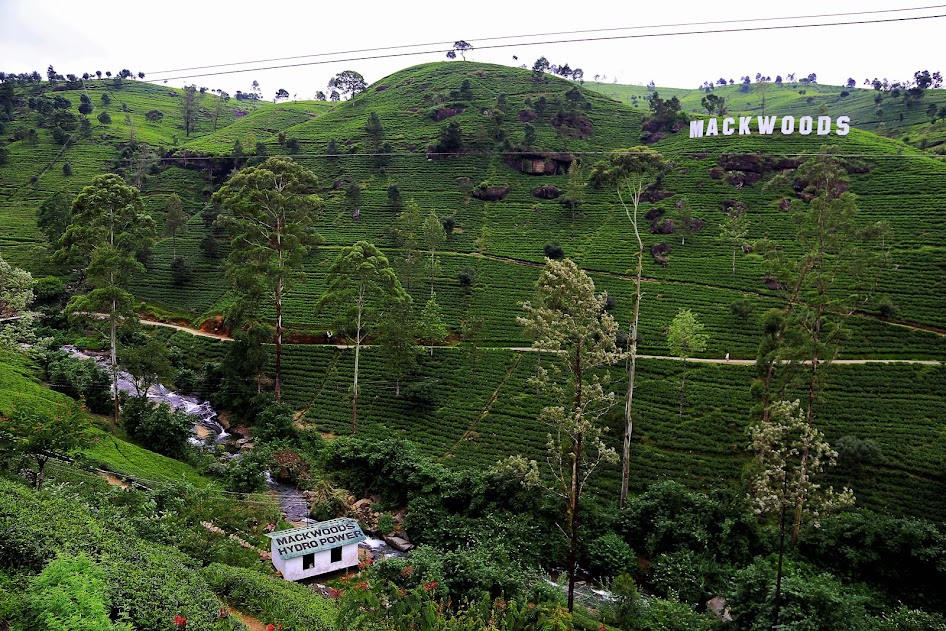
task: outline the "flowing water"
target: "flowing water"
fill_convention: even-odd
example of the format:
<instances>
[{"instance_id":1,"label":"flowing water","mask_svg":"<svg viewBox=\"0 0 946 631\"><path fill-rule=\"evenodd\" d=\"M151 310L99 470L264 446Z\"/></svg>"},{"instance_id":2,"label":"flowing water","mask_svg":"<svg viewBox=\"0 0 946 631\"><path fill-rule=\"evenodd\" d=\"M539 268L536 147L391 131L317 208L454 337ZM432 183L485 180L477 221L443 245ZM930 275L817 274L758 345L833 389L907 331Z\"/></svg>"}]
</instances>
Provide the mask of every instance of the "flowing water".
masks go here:
<instances>
[{"instance_id":1,"label":"flowing water","mask_svg":"<svg viewBox=\"0 0 946 631\"><path fill-rule=\"evenodd\" d=\"M149 388L147 394L148 401L155 403L166 403L173 409L181 411L192 417L192 435L189 439L190 443L203 449L222 449L228 459L241 457L241 450L236 441L242 437L236 433L228 432L218 420L218 416L211 403L192 395L184 395L171 390L159 382ZM266 472L267 485L272 493L278 496L279 503L287 521L302 522L308 518L309 509L308 502L300 490L294 486L274 481L268 472ZM111 368L108 358L87 353L72 346L64 346L62 350L75 357L92 360L110 373ZM124 371L118 371L118 387L120 391L132 396L138 395L131 375Z\"/></svg>"}]
</instances>

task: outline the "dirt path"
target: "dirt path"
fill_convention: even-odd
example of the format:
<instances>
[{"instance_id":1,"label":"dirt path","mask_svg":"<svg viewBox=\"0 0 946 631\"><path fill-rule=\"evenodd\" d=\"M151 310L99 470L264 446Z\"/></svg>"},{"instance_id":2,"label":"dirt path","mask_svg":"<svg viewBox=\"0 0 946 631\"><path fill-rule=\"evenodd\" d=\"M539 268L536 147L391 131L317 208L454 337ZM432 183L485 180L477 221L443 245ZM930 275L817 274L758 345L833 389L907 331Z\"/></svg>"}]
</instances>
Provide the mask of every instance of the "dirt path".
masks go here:
<instances>
[{"instance_id":1,"label":"dirt path","mask_svg":"<svg viewBox=\"0 0 946 631\"><path fill-rule=\"evenodd\" d=\"M883 364L900 363L928 365L939 365L944 363L940 360L892 359L837 359L831 363L845 365L879 363ZM196 336L228 341L234 341L230 336L205 332L200 330L173 324L141 319L140 322L145 325L166 327L192 334ZM688 358L687 362L741 365L755 365L755 359L693 358ZM480 347L484 350L502 350L518 352L537 352L538 349L531 347ZM676 361L681 361L680 357L649 355L637 355L642 359L650 359ZM354 348L354 345L336 344L323 344L323 346L335 348L342 350ZM905 326L909 328L916 328L908 325L896 323L897 326ZM931 329L917 329L929 331ZM364 344L362 348L370 346Z\"/></svg>"},{"instance_id":2,"label":"dirt path","mask_svg":"<svg viewBox=\"0 0 946 631\"><path fill-rule=\"evenodd\" d=\"M144 319L139 319L139 322L144 325L170 328L192 334L193 336L203 337L227 341L233 341L232 337L222 334L209 333L201 330L174 324Z\"/></svg>"},{"instance_id":3,"label":"dirt path","mask_svg":"<svg viewBox=\"0 0 946 631\"><path fill-rule=\"evenodd\" d=\"M253 616L240 610L236 609L229 605L225 605L226 610L232 615L242 622L251 631L266 631L267 625Z\"/></svg>"},{"instance_id":4,"label":"dirt path","mask_svg":"<svg viewBox=\"0 0 946 631\"><path fill-rule=\"evenodd\" d=\"M109 484L113 486L117 486L123 489L129 488L129 485L127 483L116 476L108 472L104 471L98 471L97 475L105 479Z\"/></svg>"}]
</instances>

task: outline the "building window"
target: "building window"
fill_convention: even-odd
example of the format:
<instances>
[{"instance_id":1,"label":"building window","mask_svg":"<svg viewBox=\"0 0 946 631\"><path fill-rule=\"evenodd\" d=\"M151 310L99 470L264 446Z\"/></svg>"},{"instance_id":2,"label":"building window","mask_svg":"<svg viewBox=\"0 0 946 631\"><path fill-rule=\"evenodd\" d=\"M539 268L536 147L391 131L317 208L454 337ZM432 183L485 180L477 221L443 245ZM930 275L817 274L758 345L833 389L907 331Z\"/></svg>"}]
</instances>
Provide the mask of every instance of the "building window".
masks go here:
<instances>
[{"instance_id":1,"label":"building window","mask_svg":"<svg viewBox=\"0 0 946 631\"><path fill-rule=\"evenodd\" d=\"M331 549L331 555L330 559L331 563L336 563L342 561L342 547L339 547Z\"/></svg>"},{"instance_id":2,"label":"building window","mask_svg":"<svg viewBox=\"0 0 946 631\"><path fill-rule=\"evenodd\" d=\"M315 554L313 553L303 555L303 560L302 564L303 566L303 570L307 570L312 569L315 565Z\"/></svg>"}]
</instances>

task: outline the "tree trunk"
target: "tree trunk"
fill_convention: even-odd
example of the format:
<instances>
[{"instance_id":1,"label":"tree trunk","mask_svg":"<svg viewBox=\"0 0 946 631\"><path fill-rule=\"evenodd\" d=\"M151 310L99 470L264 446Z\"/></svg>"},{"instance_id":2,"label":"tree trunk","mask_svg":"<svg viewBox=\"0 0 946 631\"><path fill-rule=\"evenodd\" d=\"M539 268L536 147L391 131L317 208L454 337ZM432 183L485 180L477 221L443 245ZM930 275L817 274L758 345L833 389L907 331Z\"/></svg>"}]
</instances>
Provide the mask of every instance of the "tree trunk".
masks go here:
<instances>
[{"instance_id":1,"label":"tree trunk","mask_svg":"<svg viewBox=\"0 0 946 631\"><path fill-rule=\"evenodd\" d=\"M639 314L641 298L641 291L643 256L643 244L639 234L637 223L638 194L634 199L634 214L632 223L638 244L636 276L632 323L629 328L629 354L627 362L628 372L628 381L625 405L625 430L623 439L622 462L622 474L619 507L624 508L626 504L629 484L630 458L630 446L633 430L632 407L635 384Z\"/></svg>"},{"instance_id":2,"label":"tree trunk","mask_svg":"<svg viewBox=\"0 0 946 631\"><path fill-rule=\"evenodd\" d=\"M357 405L359 392L358 387L359 367L360 349L362 338L362 318L364 294L363 288L360 292L357 314L355 354L354 367L353 392L352 409L352 434L356 434L357 418Z\"/></svg>"},{"instance_id":3,"label":"tree trunk","mask_svg":"<svg viewBox=\"0 0 946 631\"><path fill-rule=\"evenodd\" d=\"M281 237L284 227L282 221L277 221L277 268L279 276L276 281L275 294L276 322L275 372L274 385L274 397L276 402L280 402L281 398L281 352L283 328L282 323L283 265L283 257Z\"/></svg>"},{"instance_id":4,"label":"tree trunk","mask_svg":"<svg viewBox=\"0 0 946 631\"><path fill-rule=\"evenodd\" d=\"M577 566L580 517L579 513L580 507L581 484L580 477L583 452L583 435L579 432L575 432L572 442L572 461L570 487L570 546L568 566L569 585L568 590L568 613L574 612L574 590ZM582 404L582 395L583 379L580 349L576 347L573 368L573 377L575 382L574 409L579 410Z\"/></svg>"},{"instance_id":5,"label":"tree trunk","mask_svg":"<svg viewBox=\"0 0 946 631\"><path fill-rule=\"evenodd\" d=\"M281 357L282 335L282 307L281 286L282 280L277 282L279 289L277 289L277 298L275 303L276 309L276 328L275 361L274 396L276 402L280 402L281 392Z\"/></svg>"},{"instance_id":6,"label":"tree trunk","mask_svg":"<svg viewBox=\"0 0 946 631\"><path fill-rule=\"evenodd\" d=\"M573 451L574 455L571 474L572 478L571 483L571 520L570 547L568 565L569 584L568 589L568 612L574 612L574 593L576 577L579 537L579 530L580 488L579 479L583 445L580 433L573 442Z\"/></svg>"},{"instance_id":7,"label":"tree trunk","mask_svg":"<svg viewBox=\"0 0 946 631\"><path fill-rule=\"evenodd\" d=\"M37 456L37 461L38 469L35 481L35 488L37 491L41 490L44 479L44 472L45 466L48 460L47 456L41 454Z\"/></svg>"},{"instance_id":8,"label":"tree trunk","mask_svg":"<svg viewBox=\"0 0 946 631\"><path fill-rule=\"evenodd\" d=\"M796 500L791 536L791 548L796 549L802 520L805 497L805 485L807 481L807 467L809 456L809 446L807 442L803 446L800 465L799 490ZM818 348L816 339L814 354L811 361L808 404L806 418L806 423L809 428L813 421L813 407L816 394L816 372L818 361Z\"/></svg>"},{"instance_id":9,"label":"tree trunk","mask_svg":"<svg viewBox=\"0 0 946 631\"><path fill-rule=\"evenodd\" d=\"M779 530L779 552L778 557L776 585L773 610L773 620L772 629L778 628L778 624L781 602L781 586L783 571L783 564L787 507L783 500L781 510ZM787 472L786 474L783 487L783 499L786 492L787 494Z\"/></svg>"},{"instance_id":10,"label":"tree trunk","mask_svg":"<svg viewBox=\"0 0 946 631\"><path fill-rule=\"evenodd\" d=\"M117 324L116 313L117 307L116 302L113 298L112 305L112 311L110 315L110 355L112 378L113 410L113 416L116 426L118 425L120 413L118 383L117 342Z\"/></svg>"}]
</instances>

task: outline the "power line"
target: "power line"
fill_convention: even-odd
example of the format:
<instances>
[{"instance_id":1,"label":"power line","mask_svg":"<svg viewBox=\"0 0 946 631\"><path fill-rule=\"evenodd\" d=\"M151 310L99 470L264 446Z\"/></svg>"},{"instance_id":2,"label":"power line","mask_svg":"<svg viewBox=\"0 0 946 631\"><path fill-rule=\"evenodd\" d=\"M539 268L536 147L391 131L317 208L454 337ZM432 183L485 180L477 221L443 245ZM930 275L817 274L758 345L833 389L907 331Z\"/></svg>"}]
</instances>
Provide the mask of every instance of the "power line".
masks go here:
<instances>
[{"instance_id":1,"label":"power line","mask_svg":"<svg viewBox=\"0 0 946 631\"><path fill-rule=\"evenodd\" d=\"M844 22L830 22L790 25L755 26L742 28L677 31L662 33L652 33L535 41L477 46L478 50L509 48L517 46L527 46L606 41L697 35L728 34L761 31L769 31L863 25L916 21L943 18L946 14L889 18L874 20L859 20ZM343 58L328 60L286 64L192 74L158 78L165 81L234 74L348 62L414 56L448 52L452 49L431 49L415 52L406 52Z\"/></svg>"},{"instance_id":2,"label":"power line","mask_svg":"<svg viewBox=\"0 0 946 631\"><path fill-rule=\"evenodd\" d=\"M488 42L541 37L624 31L636 31L648 29L673 28L714 25L737 24L837 17L846 17L938 9L946 8L946 5L929 5L929 6L863 11L775 17L676 23L595 29L574 30L480 38L473 39L478 42ZM260 59L147 72L148 75L211 69L229 66L297 60L306 58L356 54L436 46L451 46L456 42L443 41L415 44L397 45L321 53L314 53L305 55ZM529 43L525 42L520 45L532 45L544 42ZM472 49L491 48L478 45ZM428 52L444 52L442 51L424 51Z\"/></svg>"}]
</instances>

